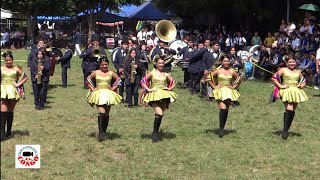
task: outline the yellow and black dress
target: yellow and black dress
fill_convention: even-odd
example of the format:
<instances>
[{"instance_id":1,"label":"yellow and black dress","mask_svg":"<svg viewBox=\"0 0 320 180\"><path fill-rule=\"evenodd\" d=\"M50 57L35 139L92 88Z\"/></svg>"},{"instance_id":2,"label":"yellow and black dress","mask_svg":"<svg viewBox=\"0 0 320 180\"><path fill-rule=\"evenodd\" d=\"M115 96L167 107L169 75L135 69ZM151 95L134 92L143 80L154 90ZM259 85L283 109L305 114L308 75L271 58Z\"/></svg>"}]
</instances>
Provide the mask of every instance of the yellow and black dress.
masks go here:
<instances>
[{"instance_id":1,"label":"yellow and black dress","mask_svg":"<svg viewBox=\"0 0 320 180\"><path fill-rule=\"evenodd\" d=\"M96 74L96 84L98 89L96 91L92 92L89 91L87 98L88 103L92 105L115 105L120 103L122 99L122 98L120 95L113 91L107 88L113 86L111 85L112 79L112 72L110 71L106 74L108 75L104 77L100 75Z\"/></svg>"},{"instance_id":2,"label":"yellow and black dress","mask_svg":"<svg viewBox=\"0 0 320 180\"><path fill-rule=\"evenodd\" d=\"M18 76L17 71L17 67L14 67L13 70L8 71L1 67L1 99L18 100L19 100L20 97L16 87L13 85L17 82Z\"/></svg>"},{"instance_id":3,"label":"yellow and black dress","mask_svg":"<svg viewBox=\"0 0 320 180\"><path fill-rule=\"evenodd\" d=\"M280 89L280 90L279 94L281 99L283 102L294 103L300 103L305 101L309 99L308 98L305 92L301 89L297 87L300 77L300 73L299 71L295 72L292 72L284 71L282 76L283 80L283 84L288 86L288 88L284 89Z\"/></svg>"},{"instance_id":4,"label":"yellow and black dress","mask_svg":"<svg viewBox=\"0 0 320 180\"><path fill-rule=\"evenodd\" d=\"M229 99L232 101L238 101L238 99L240 96L239 92L237 90L229 88L229 87L227 86L232 85L232 81L233 77L231 73L231 75L226 75L219 72L217 78L217 84L222 86L218 89L214 89L209 95L209 97L214 98L214 99L224 101Z\"/></svg>"},{"instance_id":5,"label":"yellow and black dress","mask_svg":"<svg viewBox=\"0 0 320 180\"><path fill-rule=\"evenodd\" d=\"M168 100L166 101L170 102L174 102L177 98L177 94L171 91L165 90L163 90L163 88L171 86L173 82L167 83L167 77L170 75L167 73L165 73L165 76L157 76L156 74L156 70L154 69L151 73L151 77L149 89L156 89L155 91L147 92L145 94L142 100L143 100L143 102L148 104L148 103L156 101Z\"/></svg>"}]
</instances>

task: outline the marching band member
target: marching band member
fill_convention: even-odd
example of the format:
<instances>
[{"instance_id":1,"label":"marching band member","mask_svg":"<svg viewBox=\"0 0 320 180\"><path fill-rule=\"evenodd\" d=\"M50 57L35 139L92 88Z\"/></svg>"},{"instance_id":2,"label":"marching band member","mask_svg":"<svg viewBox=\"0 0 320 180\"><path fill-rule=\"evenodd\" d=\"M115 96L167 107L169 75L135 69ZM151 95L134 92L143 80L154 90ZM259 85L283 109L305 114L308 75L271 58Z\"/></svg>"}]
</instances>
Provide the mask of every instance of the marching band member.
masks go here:
<instances>
[{"instance_id":1,"label":"marching band member","mask_svg":"<svg viewBox=\"0 0 320 180\"><path fill-rule=\"evenodd\" d=\"M92 53L94 50L98 50L99 52L99 56L102 55L106 55L105 49L98 44L100 44L99 39L97 36L93 35L91 39L91 43L87 46L89 47L81 53L80 58L83 58L84 62L85 77L83 78L87 79L87 78L91 73L93 71L97 70L99 65L98 65L97 61L98 57Z\"/></svg>"},{"instance_id":2,"label":"marching band member","mask_svg":"<svg viewBox=\"0 0 320 180\"><path fill-rule=\"evenodd\" d=\"M118 76L120 76L122 82L126 81L125 80L124 67L124 61L127 55L128 51L128 41L123 40L121 43L121 50L118 50L115 56L115 58L113 62L115 67L117 71ZM119 88L119 94L123 99L124 85L125 84L122 84Z\"/></svg>"},{"instance_id":3,"label":"marching band member","mask_svg":"<svg viewBox=\"0 0 320 180\"><path fill-rule=\"evenodd\" d=\"M189 62L188 72L190 73L190 81L189 85L190 93L192 94L200 92L200 80L203 76L203 73L201 73L203 70L203 60L204 53L208 51L204 46L202 42L199 42L197 46L197 49L194 50L190 59Z\"/></svg>"},{"instance_id":4,"label":"marching band member","mask_svg":"<svg viewBox=\"0 0 320 180\"><path fill-rule=\"evenodd\" d=\"M153 59L156 55L164 57L168 56L169 54L173 54L174 56L175 51L170 49L168 46L166 46L164 41L160 40L159 39L159 44L155 46L155 48L152 53L151 55L151 59ZM167 63L166 64L165 62L163 71L168 73L171 72L171 62Z\"/></svg>"},{"instance_id":5,"label":"marching band member","mask_svg":"<svg viewBox=\"0 0 320 180\"><path fill-rule=\"evenodd\" d=\"M5 65L1 67L1 142L6 137L10 137L14 114L14 108L20 97L19 92L18 94L17 88L22 86L28 79L26 75L22 70L15 66L13 66L13 56L11 52L7 51L8 52L4 52L3 56L5 61ZM7 123L7 132L5 132L5 127ZM20 80L17 82L18 78Z\"/></svg>"},{"instance_id":6,"label":"marching band member","mask_svg":"<svg viewBox=\"0 0 320 180\"><path fill-rule=\"evenodd\" d=\"M219 116L220 127L219 130L219 138L222 138L224 135L224 128L227 120L228 114L228 110L231 102L237 101L240 95L238 91L235 89L239 86L240 80L240 76L231 68L230 64L230 60L228 56L226 55L225 55L221 57L222 64L222 68L214 70L210 75L210 79L209 84L213 90L209 95L209 97L216 99L217 102L220 109ZM217 82L215 82L215 77L217 80Z\"/></svg>"},{"instance_id":7,"label":"marching band member","mask_svg":"<svg viewBox=\"0 0 320 180\"><path fill-rule=\"evenodd\" d=\"M291 57L289 57L286 63L287 67L282 68L278 70L276 74L272 77L272 80L276 86L276 87L280 89L279 94L280 99L281 99L284 104L285 109L284 116L284 125L283 129L282 136L283 139L287 139L288 135L288 131L291 125L295 115L295 109L297 108L298 104L308 100L308 98L304 91L302 90L304 87L306 83L302 74L301 71L296 69L296 61ZM280 81L281 77L283 80L283 82Z\"/></svg>"},{"instance_id":8,"label":"marching band member","mask_svg":"<svg viewBox=\"0 0 320 180\"><path fill-rule=\"evenodd\" d=\"M106 131L108 126L109 120L109 114L111 107L111 105L115 105L121 102L122 98L120 95L115 92L118 87L121 83L121 80L115 72L109 70L109 60L105 57L99 57L100 70L95 70L89 75L87 79L87 83L89 88L89 92L87 96L87 102L92 105L96 105L99 113L98 118L98 123L99 133L98 138L99 142L100 142L106 139ZM96 88L94 85L93 80L97 81L96 82ZM114 80L113 84L110 83Z\"/></svg>"},{"instance_id":9,"label":"marching band member","mask_svg":"<svg viewBox=\"0 0 320 180\"><path fill-rule=\"evenodd\" d=\"M188 46L183 47L179 52L178 55L179 56L183 55L183 60L186 62L188 62L191 57L193 51L193 47L194 43L192 39L189 39L187 43L188 43ZM184 84L187 88L189 85L190 75L188 71L188 67L186 67L182 69L184 72Z\"/></svg>"},{"instance_id":10,"label":"marching band member","mask_svg":"<svg viewBox=\"0 0 320 180\"><path fill-rule=\"evenodd\" d=\"M140 86L140 83L141 79L145 73L146 69L145 69L143 64L142 63L137 57L137 53L135 49L131 49L129 52L129 57L127 57L124 63L124 72L126 76L125 82L126 88L126 98L128 105L129 108L133 107L132 106L132 96L134 96L134 106L138 106L138 101L139 97L138 90Z\"/></svg>"},{"instance_id":11,"label":"marching band member","mask_svg":"<svg viewBox=\"0 0 320 180\"><path fill-rule=\"evenodd\" d=\"M45 40L41 38L40 37L37 41L37 46L33 47L32 47L31 51L28 56L27 63L28 70L30 71L30 66L29 64L31 60L35 57L38 51L45 48Z\"/></svg>"},{"instance_id":12,"label":"marching band member","mask_svg":"<svg viewBox=\"0 0 320 180\"><path fill-rule=\"evenodd\" d=\"M157 142L161 140L161 138L159 134L159 130L164 112L168 108L170 103L175 101L177 99L177 95L171 91L175 86L174 80L169 73L164 72L164 61L161 57L156 60L156 68L145 76L141 81L141 85L143 86L144 90L142 94L141 98L144 103L149 105L154 108L155 112L154 129L152 134L152 138L153 142ZM148 85L150 81L150 86Z\"/></svg>"},{"instance_id":13,"label":"marching band member","mask_svg":"<svg viewBox=\"0 0 320 180\"><path fill-rule=\"evenodd\" d=\"M35 107L38 111L44 108L45 99L46 99L48 81L49 79L50 63L49 59L46 58L45 53L44 51L40 50L39 50L36 55L30 62L31 79L33 88L34 98Z\"/></svg>"},{"instance_id":14,"label":"marching band member","mask_svg":"<svg viewBox=\"0 0 320 180\"><path fill-rule=\"evenodd\" d=\"M63 57L60 57L56 59L60 62L61 62L61 71L62 83L62 87L65 88L67 87L67 69L70 68L70 62L72 57L73 51L72 53L72 49L74 49L74 45L69 43L67 44L67 48Z\"/></svg>"},{"instance_id":15,"label":"marching band member","mask_svg":"<svg viewBox=\"0 0 320 180\"><path fill-rule=\"evenodd\" d=\"M218 64L217 60L218 60L221 54L220 50L220 46L218 41L213 41L212 44L212 49L209 45L207 48L208 50L203 56L203 61L205 68L202 79L204 79L201 81L202 91L202 96L204 100L209 100L207 96L208 92L207 91L207 82L205 81L204 80L213 68L215 68L216 63ZM206 41L208 41L207 39Z\"/></svg>"}]
</instances>

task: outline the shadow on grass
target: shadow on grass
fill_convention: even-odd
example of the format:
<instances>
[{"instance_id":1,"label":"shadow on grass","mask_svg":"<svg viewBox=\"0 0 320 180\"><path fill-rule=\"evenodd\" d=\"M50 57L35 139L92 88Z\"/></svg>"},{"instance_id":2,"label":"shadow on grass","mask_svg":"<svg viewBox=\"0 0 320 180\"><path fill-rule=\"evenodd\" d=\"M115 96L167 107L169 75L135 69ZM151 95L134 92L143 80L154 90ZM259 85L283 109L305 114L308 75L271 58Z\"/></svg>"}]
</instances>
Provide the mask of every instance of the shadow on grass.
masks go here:
<instances>
[{"instance_id":1,"label":"shadow on grass","mask_svg":"<svg viewBox=\"0 0 320 180\"><path fill-rule=\"evenodd\" d=\"M215 130L211 129L207 129L206 131L205 129L205 133L213 133L217 135L219 134L219 129L213 129ZM225 135L232 134L238 132L236 130L232 130L224 129L224 133Z\"/></svg>"},{"instance_id":2,"label":"shadow on grass","mask_svg":"<svg viewBox=\"0 0 320 180\"><path fill-rule=\"evenodd\" d=\"M174 139L176 136L176 134L169 132L164 132L160 131L159 133L161 138L168 139ZM150 139L152 138L152 134L141 134L141 138L144 139Z\"/></svg>"},{"instance_id":3,"label":"shadow on grass","mask_svg":"<svg viewBox=\"0 0 320 180\"><path fill-rule=\"evenodd\" d=\"M19 130L15 130L11 132L11 136L5 138L5 140L8 140L15 137L16 136L29 136L30 134L28 130L22 130L24 131Z\"/></svg>"},{"instance_id":4,"label":"shadow on grass","mask_svg":"<svg viewBox=\"0 0 320 180\"><path fill-rule=\"evenodd\" d=\"M120 139L121 137L122 136L116 133L112 133L108 132L106 134L106 139L109 140ZM92 138L93 138L97 139L98 135L99 134L95 132L91 132L88 136Z\"/></svg>"},{"instance_id":5,"label":"shadow on grass","mask_svg":"<svg viewBox=\"0 0 320 180\"><path fill-rule=\"evenodd\" d=\"M320 97L320 94L314 94L313 97Z\"/></svg>"},{"instance_id":6,"label":"shadow on grass","mask_svg":"<svg viewBox=\"0 0 320 180\"><path fill-rule=\"evenodd\" d=\"M289 132L289 136L296 136L301 137L302 135L300 133L294 132ZM282 131L276 131L272 132L272 134L280 136L282 133Z\"/></svg>"},{"instance_id":7,"label":"shadow on grass","mask_svg":"<svg viewBox=\"0 0 320 180\"><path fill-rule=\"evenodd\" d=\"M52 87L52 89L59 87L63 87L63 85L61 84L54 84L50 86ZM71 85L67 85L67 87L70 86L70 87L77 86L74 84L69 84Z\"/></svg>"}]
</instances>

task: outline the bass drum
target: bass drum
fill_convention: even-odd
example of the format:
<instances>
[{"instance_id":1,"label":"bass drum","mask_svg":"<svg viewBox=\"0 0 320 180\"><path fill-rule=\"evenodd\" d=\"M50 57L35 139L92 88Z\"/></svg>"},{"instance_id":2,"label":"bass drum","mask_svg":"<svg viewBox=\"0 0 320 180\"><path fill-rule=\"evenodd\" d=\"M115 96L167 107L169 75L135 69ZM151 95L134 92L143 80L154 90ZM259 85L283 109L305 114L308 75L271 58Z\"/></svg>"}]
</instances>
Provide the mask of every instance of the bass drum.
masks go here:
<instances>
[{"instance_id":1,"label":"bass drum","mask_svg":"<svg viewBox=\"0 0 320 180\"><path fill-rule=\"evenodd\" d=\"M171 56L174 58L172 59L179 60L183 59L183 56L179 56L177 55L182 48L187 46L187 45L184 41L180 40L176 40L172 42L169 44L170 49L174 50L176 51L176 55Z\"/></svg>"},{"instance_id":2,"label":"bass drum","mask_svg":"<svg viewBox=\"0 0 320 180\"><path fill-rule=\"evenodd\" d=\"M112 62L114 62L115 58L116 55L119 50L121 50L121 47L116 47L118 48L113 49L111 55L112 60L111 58Z\"/></svg>"}]
</instances>

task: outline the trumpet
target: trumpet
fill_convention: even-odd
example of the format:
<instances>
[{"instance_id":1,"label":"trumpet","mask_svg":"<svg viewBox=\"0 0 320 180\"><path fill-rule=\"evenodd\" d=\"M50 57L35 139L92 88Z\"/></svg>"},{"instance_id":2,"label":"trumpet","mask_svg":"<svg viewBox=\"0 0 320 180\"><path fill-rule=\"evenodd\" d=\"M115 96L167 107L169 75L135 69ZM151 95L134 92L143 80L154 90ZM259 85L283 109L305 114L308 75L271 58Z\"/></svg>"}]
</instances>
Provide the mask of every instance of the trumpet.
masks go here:
<instances>
[{"instance_id":1,"label":"trumpet","mask_svg":"<svg viewBox=\"0 0 320 180\"><path fill-rule=\"evenodd\" d=\"M98 58L102 55L101 54L99 46L95 46L92 51L92 55L97 58Z\"/></svg>"},{"instance_id":2,"label":"trumpet","mask_svg":"<svg viewBox=\"0 0 320 180\"><path fill-rule=\"evenodd\" d=\"M52 46L50 45L46 45L45 48L46 53L47 52L51 52L52 50Z\"/></svg>"}]
</instances>

